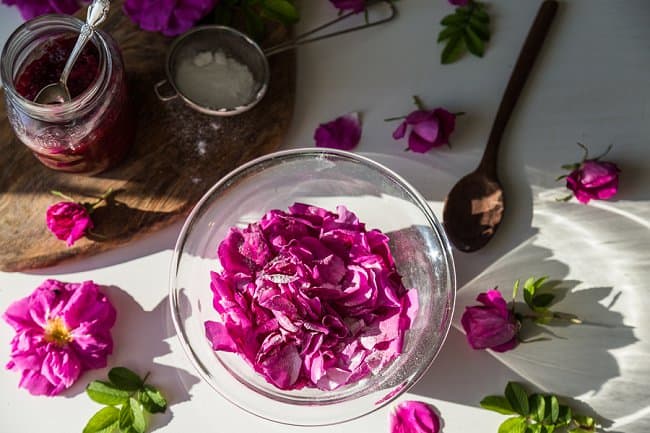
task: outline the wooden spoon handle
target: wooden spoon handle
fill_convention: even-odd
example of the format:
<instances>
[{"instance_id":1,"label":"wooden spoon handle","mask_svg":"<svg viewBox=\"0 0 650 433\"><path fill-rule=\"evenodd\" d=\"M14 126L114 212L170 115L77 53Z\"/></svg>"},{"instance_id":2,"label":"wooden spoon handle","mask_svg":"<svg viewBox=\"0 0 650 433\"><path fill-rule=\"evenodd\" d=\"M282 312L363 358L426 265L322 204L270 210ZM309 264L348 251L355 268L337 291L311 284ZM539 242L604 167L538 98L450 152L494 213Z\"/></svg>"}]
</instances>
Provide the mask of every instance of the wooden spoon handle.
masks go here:
<instances>
[{"instance_id":1,"label":"wooden spoon handle","mask_svg":"<svg viewBox=\"0 0 650 433\"><path fill-rule=\"evenodd\" d=\"M540 7L522 48L498 109L484 153L479 168L496 178L498 148L505 128L523 88L532 67L540 51L557 10L558 4L556 0L545 0Z\"/></svg>"}]
</instances>

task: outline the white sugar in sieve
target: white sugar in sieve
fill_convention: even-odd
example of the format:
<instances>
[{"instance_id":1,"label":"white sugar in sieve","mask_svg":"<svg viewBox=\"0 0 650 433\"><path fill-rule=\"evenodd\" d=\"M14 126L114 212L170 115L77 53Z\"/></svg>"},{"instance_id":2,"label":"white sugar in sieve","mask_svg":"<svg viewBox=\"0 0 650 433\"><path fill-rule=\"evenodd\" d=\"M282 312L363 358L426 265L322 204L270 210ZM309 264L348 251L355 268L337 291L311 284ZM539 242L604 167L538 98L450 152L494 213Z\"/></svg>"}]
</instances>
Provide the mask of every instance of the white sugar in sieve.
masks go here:
<instances>
[{"instance_id":1,"label":"white sugar in sieve","mask_svg":"<svg viewBox=\"0 0 650 433\"><path fill-rule=\"evenodd\" d=\"M385 17L364 24L318 36L312 36L320 31L352 16L353 12L346 13L333 20L278 45L262 50L259 45L246 35L230 27L218 25L210 25L195 27L174 40L167 54L165 73L167 78L157 83L154 87L155 93L161 101L168 101L180 97L188 106L202 113L218 116L233 116L244 112L254 107L266 94L270 79L270 72L267 57L307 43L374 26L390 21L398 14L395 7L389 0L377 0L369 2L370 6L382 4L389 9ZM226 58L246 67L252 77L252 85L249 92L234 106L215 106L196 97L191 97L187 91L183 92L183 86L179 86L179 73L184 62L195 59L203 53L222 53ZM214 83L195 83L199 85L206 84L206 90Z\"/></svg>"}]
</instances>

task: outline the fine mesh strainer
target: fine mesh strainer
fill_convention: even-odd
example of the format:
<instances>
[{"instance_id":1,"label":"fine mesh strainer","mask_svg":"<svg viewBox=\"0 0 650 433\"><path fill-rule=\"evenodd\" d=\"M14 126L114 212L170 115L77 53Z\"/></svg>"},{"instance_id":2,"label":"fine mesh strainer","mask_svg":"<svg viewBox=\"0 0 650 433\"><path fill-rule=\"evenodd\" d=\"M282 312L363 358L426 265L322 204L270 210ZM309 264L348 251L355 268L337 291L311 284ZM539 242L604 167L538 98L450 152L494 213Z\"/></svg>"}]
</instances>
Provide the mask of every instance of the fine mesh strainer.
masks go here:
<instances>
[{"instance_id":1,"label":"fine mesh strainer","mask_svg":"<svg viewBox=\"0 0 650 433\"><path fill-rule=\"evenodd\" d=\"M395 7L389 0L376 0L369 2L369 6L384 4L388 9L387 15L383 18L345 29L321 35L313 36L322 30L348 18L355 14L351 12L341 15L335 19L282 43L263 50L257 43L244 34L230 27L218 25L210 25L195 27L177 38L172 44L168 52L166 62L166 79L159 82L153 87L160 101L168 101L179 97L192 108L203 113L218 116L230 116L239 114L253 108L265 95L270 81L270 73L267 57L307 43L374 26L390 21L398 14ZM247 67L253 76L254 85L246 102L233 107L221 107L209 106L190 98L179 89L177 75L181 62L203 52L213 52L218 49L228 57Z\"/></svg>"}]
</instances>

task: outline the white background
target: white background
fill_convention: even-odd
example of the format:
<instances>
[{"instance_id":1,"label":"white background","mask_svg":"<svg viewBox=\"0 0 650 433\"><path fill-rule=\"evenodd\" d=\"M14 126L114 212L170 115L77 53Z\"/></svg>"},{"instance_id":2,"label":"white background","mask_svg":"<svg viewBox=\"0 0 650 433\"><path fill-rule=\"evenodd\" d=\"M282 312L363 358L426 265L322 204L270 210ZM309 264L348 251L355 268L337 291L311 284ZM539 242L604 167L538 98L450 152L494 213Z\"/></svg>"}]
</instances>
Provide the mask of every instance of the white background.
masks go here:
<instances>
[{"instance_id":1,"label":"white background","mask_svg":"<svg viewBox=\"0 0 650 433\"><path fill-rule=\"evenodd\" d=\"M388 164L410 180L437 210L453 182L477 164L503 91L539 1L490 1L493 35L483 59L467 56L455 64L442 66L439 61L441 47L435 43L440 19L453 10L445 0L400 0L398 20L388 25L299 48L295 115L284 148L313 146L312 132L318 124L350 111L360 111L363 121L363 137L357 150ZM456 254L459 290L484 290L489 287L463 287L526 238L532 217L532 188L555 188L549 179L561 173L559 165L580 159L577 141L590 145L596 153L614 143L610 158L622 168L621 189L614 205L634 214L647 226L650 204L650 1L575 0L562 2L551 31L503 138L500 166L508 202L504 222L496 238L485 249L472 255ZM120 318L113 332L118 345L108 364L126 365L140 372L151 371L151 382L161 386L172 404L166 415L152 417L151 423L161 432L211 431L286 432L307 430L262 421L229 404L199 380L180 348L167 317L167 270L179 224L138 242L108 253L32 273L0 274L0 310L50 277L72 282L92 279L104 285L117 306ZM505 417L479 409L478 402L484 395L500 393L508 380L528 381L487 353L471 350L459 330L452 329L441 353L431 370L403 399L419 399L432 403L441 414L446 433L494 432ZM0 432L79 432L98 407L82 393L87 381L105 376L106 370L89 372L70 390L57 398L34 397L16 387L19 375L0 369ZM416 93L429 106L468 113L459 119L451 149L440 148L423 155L403 152L405 142L395 142L390 136L396 125L382 119L406 114L413 109L410 96ZM315 432L387 432L390 406L361 419L336 426L309 429ZM299 27L306 28L336 15L327 1L302 1L303 18ZM0 45L21 21L17 11L0 4ZM0 325L0 362L7 362L11 329L4 323ZM616 414L647 427L650 410L646 405L632 414ZM622 419L619 431L648 431L642 427L626 426ZM640 399L650 396L647 385Z\"/></svg>"}]
</instances>

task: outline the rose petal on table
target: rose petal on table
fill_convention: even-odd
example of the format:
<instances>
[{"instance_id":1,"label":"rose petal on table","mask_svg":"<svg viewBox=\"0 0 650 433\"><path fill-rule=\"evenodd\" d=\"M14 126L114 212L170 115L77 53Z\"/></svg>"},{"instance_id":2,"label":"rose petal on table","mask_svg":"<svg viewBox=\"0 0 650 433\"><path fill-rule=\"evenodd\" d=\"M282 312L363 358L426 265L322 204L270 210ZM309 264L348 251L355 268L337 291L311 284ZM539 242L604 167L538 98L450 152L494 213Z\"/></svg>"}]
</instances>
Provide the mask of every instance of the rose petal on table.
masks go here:
<instances>
[{"instance_id":1,"label":"rose petal on table","mask_svg":"<svg viewBox=\"0 0 650 433\"><path fill-rule=\"evenodd\" d=\"M390 433L437 433L440 428L440 422L439 418L430 405L420 401L405 401L398 404L390 415Z\"/></svg>"},{"instance_id":2,"label":"rose petal on table","mask_svg":"<svg viewBox=\"0 0 650 433\"><path fill-rule=\"evenodd\" d=\"M314 134L314 137L317 147L326 147L344 150L351 150L357 146L361 137L361 125L358 113L354 112L339 117L329 122L319 125Z\"/></svg>"}]
</instances>

